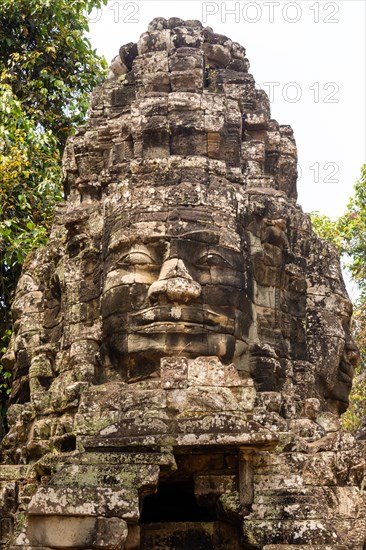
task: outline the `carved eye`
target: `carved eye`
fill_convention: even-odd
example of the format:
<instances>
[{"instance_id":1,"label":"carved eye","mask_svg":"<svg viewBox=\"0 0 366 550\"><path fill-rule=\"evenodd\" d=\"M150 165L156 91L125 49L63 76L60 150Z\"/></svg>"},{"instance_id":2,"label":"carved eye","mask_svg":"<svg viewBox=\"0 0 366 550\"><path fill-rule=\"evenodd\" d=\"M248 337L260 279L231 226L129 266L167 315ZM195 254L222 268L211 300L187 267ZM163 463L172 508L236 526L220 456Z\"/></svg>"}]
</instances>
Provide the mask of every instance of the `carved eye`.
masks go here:
<instances>
[{"instance_id":1,"label":"carved eye","mask_svg":"<svg viewBox=\"0 0 366 550\"><path fill-rule=\"evenodd\" d=\"M144 252L140 251L131 251L121 258L117 263L118 266L135 265L150 265L155 263L152 257L148 254Z\"/></svg>"},{"instance_id":2,"label":"carved eye","mask_svg":"<svg viewBox=\"0 0 366 550\"><path fill-rule=\"evenodd\" d=\"M201 265L213 266L228 267L232 267L229 261L225 259L222 255L217 252L211 251L209 251L209 252L201 256L200 261Z\"/></svg>"}]
</instances>

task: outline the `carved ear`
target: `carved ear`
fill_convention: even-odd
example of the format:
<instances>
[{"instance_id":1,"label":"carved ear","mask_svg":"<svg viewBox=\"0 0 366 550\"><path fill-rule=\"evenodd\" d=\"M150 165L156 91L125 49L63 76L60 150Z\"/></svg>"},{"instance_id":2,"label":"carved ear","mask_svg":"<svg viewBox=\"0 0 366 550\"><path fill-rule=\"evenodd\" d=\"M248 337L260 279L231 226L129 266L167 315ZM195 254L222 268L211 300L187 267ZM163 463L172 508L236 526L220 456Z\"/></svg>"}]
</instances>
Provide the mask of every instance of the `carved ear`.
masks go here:
<instances>
[{"instance_id":1,"label":"carved ear","mask_svg":"<svg viewBox=\"0 0 366 550\"><path fill-rule=\"evenodd\" d=\"M95 374L95 383L99 384L107 382L111 375L114 371L113 367L113 363L110 356L110 348L104 340L100 348L99 357L97 362L97 366Z\"/></svg>"},{"instance_id":2,"label":"carved ear","mask_svg":"<svg viewBox=\"0 0 366 550\"><path fill-rule=\"evenodd\" d=\"M0 357L0 360L6 371L13 372L15 364L16 358L15 359L14 344L14 333L13 333L8 347L5 353Z\"/></svg>"}]
</instances>

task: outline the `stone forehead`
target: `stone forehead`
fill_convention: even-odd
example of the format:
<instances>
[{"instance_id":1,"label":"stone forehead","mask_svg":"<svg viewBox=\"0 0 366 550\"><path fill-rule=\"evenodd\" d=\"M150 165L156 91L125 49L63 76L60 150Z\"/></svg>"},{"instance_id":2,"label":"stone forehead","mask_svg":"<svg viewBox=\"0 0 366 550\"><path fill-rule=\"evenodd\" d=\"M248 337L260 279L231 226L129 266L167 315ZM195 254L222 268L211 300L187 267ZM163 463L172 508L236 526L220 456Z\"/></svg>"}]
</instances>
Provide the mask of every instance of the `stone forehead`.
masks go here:
<instances>
[{"instance_id":1,"label":"stone forehead","mask_svg":"<svg viewBox=\"0 0 366 550\"><path fill-rule=\"evenodd\" d=\"M121 210L110 214L105 225L104 241L110 251L134 242L147 242L162 238L167 239L175 237L179 237L227 246L241 252L243 244L240 236L242 232L234 209L225 211L214 207L188 208L182 206L164 210L145 210L137 208L131 211Z\"/></svg>"},{"instance_id":2,"label":"stone forehead","mask_svg":"<svg viewBox=\"0 0 366 550\"><path fill-rule=\"evenodd\" d=\"M196 181L193 173L189 180L174 182L174 172L171 172L171 181L167 183L162 182L164 173L158 172L155 182L147 181L142 177L136 179L128 178L111 188L109 197L105 202L105 211L106 215L123 210L145 210L149 211L170 210L175 206L192 207L211 210L216 209L228 211L237 211L238 203L242 203L245 197L243 187L233 184L225 178L212 177L206 182Z\"/></svg>"}]
</instances>

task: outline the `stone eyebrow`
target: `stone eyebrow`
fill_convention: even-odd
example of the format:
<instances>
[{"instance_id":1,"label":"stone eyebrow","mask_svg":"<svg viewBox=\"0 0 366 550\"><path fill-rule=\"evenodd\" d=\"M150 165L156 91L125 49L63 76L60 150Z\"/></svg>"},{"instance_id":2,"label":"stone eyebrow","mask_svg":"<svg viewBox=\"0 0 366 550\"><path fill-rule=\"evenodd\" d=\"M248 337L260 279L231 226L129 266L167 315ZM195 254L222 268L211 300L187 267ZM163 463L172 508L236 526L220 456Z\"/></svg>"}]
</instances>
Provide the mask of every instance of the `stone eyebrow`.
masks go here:
<instances>
[{"instance_id":1,"label":"stone eyebrow","mask_svg":"<svg viewBox=\"0 0 366 550\"><path fill-rule=\"evenodd\" d=\"M128 246L140 243L141 244L152 243L167 240L183 238L197 238L194 240L200 240L196 237L201 237L206 239L205 242L215 244L219 244L220 228L210 229L191 230L177 234L171 233L141 236L140 228L130 229L118 240L116 242L113 248L121 246Z\"/></svg>"},{"instance_id":2,"label":"stone eyebrow","mask_svg":"<svg viewBox=\"0 0 366 550\"><path fill-rule=\"evenodd\" d=\"M193 231L189 231L181 233L177 235L170 234L166 236L169 238L183 238L181 237L189 238L193 238L193 240L200 240L196 238L201 236L207 244L219 244L220 232L220 228L214 229L205 229Z\"/></svg>"}]
</instances>

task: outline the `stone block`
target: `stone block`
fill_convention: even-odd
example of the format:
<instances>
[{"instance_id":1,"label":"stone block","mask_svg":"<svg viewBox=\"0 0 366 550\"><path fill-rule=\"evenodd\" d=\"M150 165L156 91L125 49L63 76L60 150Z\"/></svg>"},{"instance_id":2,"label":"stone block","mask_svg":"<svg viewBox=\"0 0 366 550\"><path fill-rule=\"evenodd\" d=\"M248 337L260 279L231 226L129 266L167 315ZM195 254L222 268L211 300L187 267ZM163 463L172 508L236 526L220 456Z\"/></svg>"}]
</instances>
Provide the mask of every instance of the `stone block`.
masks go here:
<instances>
[{"instance_id":1,"label":"stone block","mask_svg":"<svg viewBox=\"0 0 366 550\"><path fill-rule=\"evenodd\" d=\"M353 487L340 486L333 488L333 490L338 502L337 512L341 518L352 518L356 520L360 516L363 505L361 496L359 491L357 487L353 486Z\"/></svg>"},{"instance_id":2,"label":"stone block","mask_svg":"<svg viewBox=\"0 0 366 550\"><path fill-rule=\"evenodd\" d=\"M342 547L342 542L337 535L333 520L310 520L298 521L294 520L282 521L252 521L249 519L245 524L244 528L246 533L250 533L251 540L255 540L259 547L265 546L266 542L273 540L285 541L291 545L303 545L305 549L310 545L330 546L338 544Z\"/></svg>"},{"instance_id":3,"label":"stone block","mask_svg":"<svg viewBox=\"0 0 366 550\"><path fill-rule=\"evenodd\" d=\"M1 464L0 471L0 487L2 482L9 482L24 479L33 480L36 476L36 474L33 465L11 465Z\"/></svg>"},{"instance_id":4,"label":"stone block","mask_svg":"<svg viewBox=\"0 0 366 550\"><path fill-rule=\"evenodd\" d=\"M332 487L316 487L303 487L299 490L292 488L275 491L270 490L266 493L257 494L253 506L253 519L278 520L316 520L320 518L327 519L332 519L339 509L339 504Z\"/></svg>"},{"instance_id":5,"label":"stone block","mask_svg":"<svg viewBox=\"0 0 366 550\"><path fill-rule=\"evenodd\" d=\"M169 110L168 121L170 132L174 135L175 131L183 129L187 130L190 129L195 133L196 132L203 133L205 128L204 123L204 116L201 110Z\"/></svg>"},{"instance_id":6,"label":"stone block","mask_svg":"<svg viewBox=\"0 0 366 550\"><path fill-rule=\"evenodd\" d=\"M170 147L170 151L171 155L176 155L180 154L188 156L205 156L207 153L207 144L205 138L205 134L203 130L196 132L194 136L187 133L183 127L178 127L173 130L171 134Z\"/></svg>"},{"instance_id":7,"label":"stone block","mask_svg":"<svg viewBox=\"0 0 366 550\"><path fill-rule=\"evenodd\" d=\"M132 103L131 108L131 116L134 120L139 118L142 114L143 117L158 116L163 116L167 114L168 110L168 100L170 96L166 97L145 97L141 99L138 99Z\"/></svg>"},{"instance_id":8,"label":"stone block","mask_svg":"<svg viewBox=\"0 0 366 550\"><path fill-rule=\"evenodd\" d=\"M236 399L241 410L249 412L254 410L254 406L257 393L254 387L248 386L243 386L245 387L232 388L232 392Z\"/></svg>"},{"instance_id":9,"label":"stone block","mask_svg":"<svg viewBox=\"0 0 366 550\"><path fill-rule=\"evenodd\" d=\"M188 382L190 386L225 386L225 382L226 374L224 365L215 357L199 357L196 359L189 361L188 366Z\"/></svg>"},{"instance_id":10,"label":"stone block","mask_svg":"<svg viewBox=\"0 0 366 550\"><path fill-rule=\"evenodd\" d=\"M127 523L122 519L115 517L108 518L98 517L96 523L96 531L93 543L94 548L102 548L114 550L119 550L124 547L124 543L126 542L128 531Z\"/></svg>"},{"instance_id":11,"label":"stone block","mask_svg":"<svg viewBox=\"0 0 366 550\"><path fill-rule=\"evenodd\" d=\"M125 489L103 488L101 487L96 491L95 487L81 487L77 488L71 487L43 487L41 486L30 502L29 507L29 512L30 516L42 516L46 522L47 516L80 516L88 518L94 516L118 517L123 518L129 521L137 521L139 516L137 488L134 490L129 488Z\"/></svg>"},{"instance_id":12,"label":"stone block","mask_svg":"<svg viewBox=\"0 0 366 550\"><path fill-rule=\"evenodd\" d=\"M171 390L167 392L167 408L178 411L183 414L196 411L218 411L222 412L239 410L239 405L238 401L233 394L230 389L221 387L194 386L184 390Z\"/></svg>"},{"instance_id":13,"label":"stone block","mask_svg":"<svg viewBox=\"0 0 366 550\"><path fill-rule=\"evenodd\" d=\"M161 361L160 373L162 388L165 389L180 389L188 387L188 362L186 358L179 357L175 358L163 358Z\"/></svg>"},{"instance_id":14,"label":"stone block","mask_svg":"<svg viewBox=\"0 0 366 550\"><path fill-rule=\"evenodd\" d=\"M205 123L205 130L207 133L211 133L220 135L220 133L224 132L225 122L225 118L223 114L218 115L214 113L207 113L209 114L205 114L204 125Z\"/></svg>"},{"instance_id":15,"label":"stone block","mask_svg":"<svg viewBox=\"0 0 366 550\"><path fill-rule=\"evenodd\" d=\"M203 36L198 34L194 28L186 28L178 27L172 30L171 37L171 41L173 48L182 49L180 48L191 49L200 49L203 43Z\"/></svg>"},{"instance_id":16,"label":"stone block","mask_svg":"<svg viewBox=\"0 0 366 550\"><path fill-rule=\"evenodd\" d=\"M202 89L203 85L203 70L199 68L196 68L189 71L174 71L170 73L171 88L173 92L182 91L199 93Z\"/></svg>"},{"instance_id":17,"label":"stone block","mask_svg":"<svg viewBox=\"0 0 366 550\"><path fill-rule=\"evenodd\" d=\"M268 116L266 112L262 112L258 111L259 112L246 113L244 119L244 125L245 129L249 130L253 130L266 129L268 122Z\"/></svg>"},{"instance_id":18,"label":"stone block","mask_svg":"<svg viewBox=\"0 0 366 550\"><path fill-rule=\"evenodd\" d=\"M201 109L201 94L198 94L190 92L171 92L168 97L168 111L193 111Z\"/></svg>"},{"instance_id":19,"label":"stone block","mask_svg":"<svg viewBox=\"0 0 366 550\"><path fill-rule=\"evenodd\" d=\"M276 309L276 288L267 286L263 287L258 285L254 299L255 302L258 306L266 308Z\"/></svg>"},{"instance_id":20,"label":"stone block","mask_svg":"<svg viewBox=\"0 0 366 550\"><path fill-rule=\"evenodd\" d=\"M237 490L237 477L233 475L232 476L224 475L199 475L194 478L195 487L194 491L196 499L200 506L215 506L219 496L225 493L231 493Z\"/></svg>"},{"instance_id":21,"label":"stone block","mask_svg":"<svg viewBox=\"0 0 366 550\"><path fill-rule=\"evenodd\" d=\"M265 152L265 142L258 140L253 140L242 143L241 152L242 160L247 161L251 160L259 163L264 166Z\"/></svg>"},{"instance_id":22,"label":"stone block","mask_svg":"<svg viewBox=\"0 0 366 550\"><path fill-rule=\"evenodd\" d=\"M180 548L189 548L202 549L211 548L223 550L240 550L238 529L234 526L224 522L178 522L174 523L149 524L141 527L141 537L142 547L147 548L161 549Z\"/></svg>"},{"instance_id":23,"label":"stone block","mask_svg":"<svg viewBox=\"0 0 366 550\"><path fill-rule=\"evenodd\" d=\"M156 485L159 473L159 466L154 464L127 464L123 466L112 464L68 464L61 467L57 473L53 475L49 483L49 487L73 487L76 489L83 487L108 488L129 490L138 487L146 489L148 487Z\"/></svg>"},{"instance_id":24,"label":"stone block","mask_svg":"<svg viewBox=\"0 0 366 550\"><path fill-rule=\"evenodd\" d=\"M227 66L231 59L231 55L230 50L227 46L216 44L211 44L208 42L203 43L203 48L205 56L205 64L209 66L224 68Z\"/></svg>"},{"instance_id":25,"label":"stone block","mask_svg":"<svg viewBox=\"0 0 366 550\"><path fill-rule=\"evenodd\" d=\"M337 455L333 452L322 452L308 458L304 465L303 474L304 483L307 485L322 486L332 486L337 485Z\"/></svg>"},{"instance_id":26,"label":"stone block","mask_svg":"<svg viewBox=\"0 0 366 550\"><path fill-rule=\"evenodd\" d=\"M341 428L341 422L338 416L330 412L324 412L322 413L317 415L316 420L317 424L319 424L327 433L330 432L338 432Z\"/></svg>"},{"instance_id":27,"label":"stone block","mask_svg":"<svg viewBox=\"0 0 366 550\"><path fill-rule=\"evenodd\" d=\"M170 50L171 46L171 32L167 29L162 30L143 33L142 35L141 35L137 45L139 55L146 53L161 51L164 53ZM136 62L136 57L133 67Z\"/></svg>"},{"instance_id":28,"label":"stone block","mask_svg":"<svg viewBox=\"0 0 366 550\"><path fill-rule=\"evenodd\" d=\"M202 69L203 67L203 55L201 51L198 51L192 48L182 47L176 50L169 58L169 69L171 72L176 71L180 72L197 68Z\"/></svg>"},{"instance_id":29,"label":"stone block","mask_svg":"<svg viewBox=\"0 0 366 550\"><path fill-rule=\"evenodd\" d=\"M120 86L112 90L110 96L109 100L111 107L118 108L128 107L135 98L136 94L134 86L130 85L120 85Z\"/></svg>"},{"instance_id":30,"label":"stone block","mask_svg":"<svg viewBox=\"0 0 366 550\"><path fill-rule=\"evenodd\" d=\"M228 365L224 365L225 375L225 387L234 387L245 386L254 387L253 379L249 378L241 378L237 369L233 363Z\"/></svg>"},{"instance_id":31,"label":"stone block","mask_svg":"<svg viewBox=\"0 0 366 550\"><path fill-rule=\"evenodd\" d=\"M27 532L27 536L30 546L40 547L67 548L103 548L107 550L119 550L125 543L127 536L127 525L125 521L119 518L60 516L31 516L28 523Z\"/></svg>"},{"instance_id":32,"label":"stone block","mask_svg":"<svg viewBox=\"0 0 366 550\"><path fill-rule=\"evenodd\" d=\"M222 139L219 133L215 132L209 132L211 131L207 132L207 154L210 158L219 159L224 158L222 146Z\"/></svg>"},{"instance_id":33,"label":"stone block","mask_svg":"<svg viewBox=\"0 0 366 550\"><path fill-rule=\"evenodd\" d=\"M318 439L325 436L325 430L320 426L318 424L307 418L301 418L299 419L295 419L291 420L290 425L292 431L296 434L310 442Z\"/></svg>"},{"instance_id":34,"label":"stone block","mask_svg":"<svg viewBox=\"0 0 366 550\"><path fill-rule=\"evenodd\" d=\"M157 51L153 52L149 52L141 56L136 57L133 63L133 67L134 73L137 79L144 75L156 72L163 72L165 73L169 72L168 59L168 55L166 51Z\"/></svg>"},{"instance_id":35,"label":"stone block","mask_svg":"<svg viewBox=\"0 0 366 550\"><path fill-rule=\"evenodd\" d=\"M160 71L161 72L156 71L147 74L143 74L141 77L136 80L136 98L143 98L146 96L154 96L154 94L158 93L162 94L169 93L171 89L170 75L166 72Z\"/></svg>"}]
</instances>

